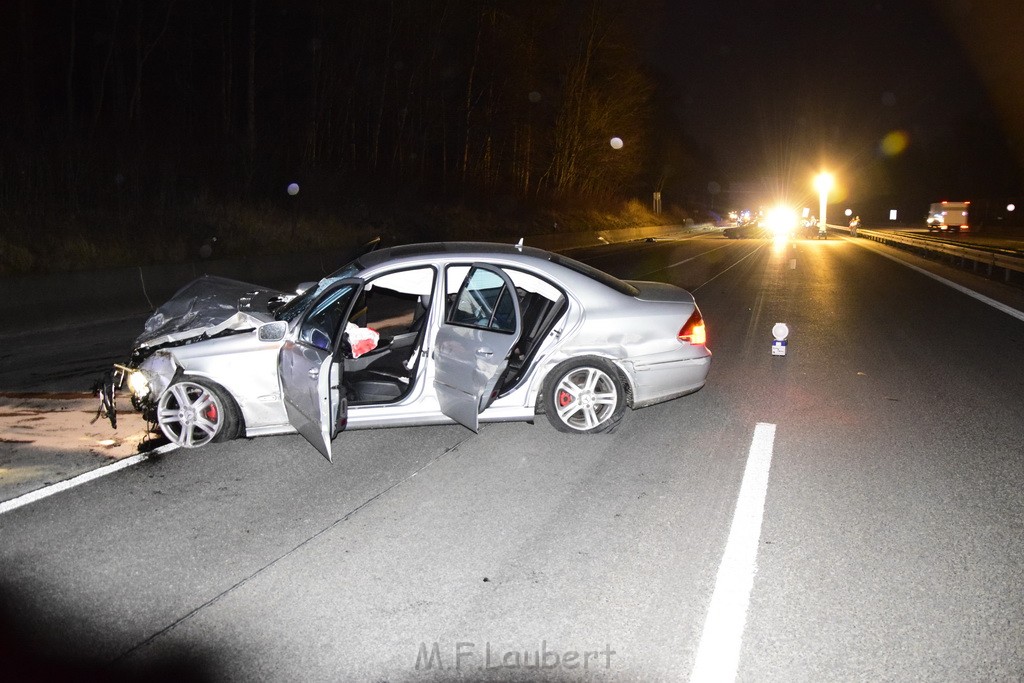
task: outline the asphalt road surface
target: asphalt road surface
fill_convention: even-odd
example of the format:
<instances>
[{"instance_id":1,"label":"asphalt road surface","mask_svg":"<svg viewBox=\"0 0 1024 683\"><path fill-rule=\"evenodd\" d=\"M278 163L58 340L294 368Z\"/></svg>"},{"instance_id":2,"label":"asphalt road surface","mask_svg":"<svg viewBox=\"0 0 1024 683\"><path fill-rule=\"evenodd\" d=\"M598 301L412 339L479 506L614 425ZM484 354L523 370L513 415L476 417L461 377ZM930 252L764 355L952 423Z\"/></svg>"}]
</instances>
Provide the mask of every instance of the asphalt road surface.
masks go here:
<instances>
[{"instance_id":1,"label":"asphalt road surface","mask_svg":"<svg viewBox=\"0 0 1024 683\"><path fill-rule=\"evenodd\" d=\"M714 360L707 386L695 395L629 413L615 434L587 438L560 433L546 424L485 424L477 435L459 426L347 432L338 436L333 466L296 435L246 440L169 453L0 515L0 584L4 659L35 674L122 674L160 680L666 680L814 681L835 680L1020 680L1024 675L1024 473L1020 417L1024 410L1024 321L882 255L887 249L844 238L788 244L705 236L682 241L613 245L574 254L621 277L670 281L694 291L707 323ZM122 354L136 327L125 338L81 330L87 350L68 342L53 373L27 377L16 359L5 364L0 385L11 389L75 390L85 362ZM772 329L780 321L791 329L785 356L772 355Z\"/></svg>"}]
</instances>

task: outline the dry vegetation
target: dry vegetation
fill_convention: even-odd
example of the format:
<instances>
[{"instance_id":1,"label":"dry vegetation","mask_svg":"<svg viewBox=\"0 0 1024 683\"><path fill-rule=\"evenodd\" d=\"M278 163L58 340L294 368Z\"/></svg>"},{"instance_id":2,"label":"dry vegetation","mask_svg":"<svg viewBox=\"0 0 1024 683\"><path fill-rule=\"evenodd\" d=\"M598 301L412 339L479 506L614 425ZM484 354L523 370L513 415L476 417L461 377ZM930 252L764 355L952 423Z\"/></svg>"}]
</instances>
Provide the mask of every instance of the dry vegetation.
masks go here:
<instances>
[{"instance_id":1,"label":"dry vegetation","mask_svg":"<svg viewBox=\"0 0 1024 683\"><path fill-rule=\"evenodd\" d=\"M186 209L155 211L135 216L85 212L69 219L34 215L9 218L7 235L0 234L0 276L6 276L143 265L302 252L346 247L379 236L391 243L422 241L469 240L680 223L690 217L680 209L654 215L639 201L629 201L616 208L530 211L488 211L459 205L418 207L389 206L376 208L361 202L339 211L308 211L269 202L255 204L199 201Z\"/></svg>"}]
</instances>

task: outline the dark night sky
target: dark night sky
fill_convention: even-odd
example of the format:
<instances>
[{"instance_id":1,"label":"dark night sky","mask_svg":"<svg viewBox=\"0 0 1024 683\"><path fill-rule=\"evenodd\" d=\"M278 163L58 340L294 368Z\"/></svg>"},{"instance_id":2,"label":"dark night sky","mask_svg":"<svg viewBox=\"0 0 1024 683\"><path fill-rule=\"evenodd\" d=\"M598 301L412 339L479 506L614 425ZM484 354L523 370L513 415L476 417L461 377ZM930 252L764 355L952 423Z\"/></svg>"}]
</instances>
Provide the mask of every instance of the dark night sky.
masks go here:
<instances>
[{"instance_id":1,"label":"dark night sky","mask_svg":"<svg viewBox=\"0 0 1024 683\"><path fill-rule=\"evenodd\" d=\"M717 0L713 2L668 2L669 19L658 57L663 69L677 76L682 90L678 110L692 137L709 150L725 177L733 181L762 182L789 197L810 191L806 179L822 165L836 171L849 197L905 192L910 184L924 196L988 191L1007 194L1021 191L1013 138L1021 139L1012 101L991 90L1016 86L998 81L986 88L986 80L1000 67L964 48L964 40L979 40L978 27L1006 29L1002 34L979 36L987 43L1016 49L1010 26L1020 23L1020 2L948 2L922 0L835 2L780 0ZM1013 60L1006 49L992 53Z\"/></svg>"}]
</instances>

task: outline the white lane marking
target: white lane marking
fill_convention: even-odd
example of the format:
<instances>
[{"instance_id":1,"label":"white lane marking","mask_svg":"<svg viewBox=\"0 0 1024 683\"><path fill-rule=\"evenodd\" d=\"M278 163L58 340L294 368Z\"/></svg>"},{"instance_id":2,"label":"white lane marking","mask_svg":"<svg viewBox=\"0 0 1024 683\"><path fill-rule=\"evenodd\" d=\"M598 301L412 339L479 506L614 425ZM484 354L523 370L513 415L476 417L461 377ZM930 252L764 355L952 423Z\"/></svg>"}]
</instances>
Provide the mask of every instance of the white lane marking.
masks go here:
<instances>
[{"instance_id":1,"label":"white lane marking","mask_svg":"<svg viewBox=\"0 0 1024 683\"><path fill-rule=\"evenodd\" d=\"M954 289L1018 319L1024 321L1024 312L991 298L922 268L902 260L895 256L879 250L872 249L860 242L855 242L860 246L903 265L940 282Z\"/></svg>"},{"instance_id":2,"label":"white lane marking","mask_svg":"<svg viewBox=\"0 0 1024 683\"><path fill-rule=\"evenodd\" d=\"M0 514L2 514L88 482L140 463L156 455L171 451L177 447L173 444L167 444L149 453L139 454L125 458L74 477L30 492L9 500L0 502Z\"/></svg>"},{"instance_id":3,"label":"white lane marking","mask_svg":"<svg viewBox=\"0 0 1024 683\"><path fill-rule=\"evenodd\" d=\"M703 287L738 265L752 255L759 252L764 247L761 245L756 247L749 252L734 263L699 285L691 289L691 293L695 293Z\"/></svg>"},{"instance_id":4,"label":"white lane marking","mask_svg":"<svg viewBox=\"0 0 1024 683\"><path fill-rule=\"evenodd\" d=\"M755 429L726 547L717 575L716 582L690 679L691 683L712 681L731 682L736 678L746 616L756 568L756 561L773 448L776 424L758 423Z\"/></svg>"},{"instance_id":5,"label":"white lane marking","mask_svg":"<svg viewBox=\"0 0 1024 683\"><path fill-rule=\"evenodd\" d=\"M645 277L652 274L665 271L693 261L716 251L733 246L731 245L724 245L700 253L694 256L672 264L667 265L656 270L645 273L641 273L636 277Z\"/></svg>"}]
</instances>

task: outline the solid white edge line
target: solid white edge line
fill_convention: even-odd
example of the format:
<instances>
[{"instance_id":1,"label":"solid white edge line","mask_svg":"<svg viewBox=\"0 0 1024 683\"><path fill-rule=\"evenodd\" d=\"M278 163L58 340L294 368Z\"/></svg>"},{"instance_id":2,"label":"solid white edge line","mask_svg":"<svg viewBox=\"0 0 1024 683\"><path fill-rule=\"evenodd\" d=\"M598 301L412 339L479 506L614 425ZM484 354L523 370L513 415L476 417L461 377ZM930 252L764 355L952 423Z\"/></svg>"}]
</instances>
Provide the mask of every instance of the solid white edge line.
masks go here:
<instances>
[{"instance_id":1,"label":"solid white edge line","mask_svg":"<svg viewBox=\"0 0 1024 683\"><path fill-rule=\"evenodd\" d=\"M752 589L772 455L776 424L758 423L755 428L727 543L717 575L716 581L690 678L691 682L730 682L736 679L747 610Z\"/></svg>"},{"instance_id":2,"label":"solid white edge line","mask_svg":"<svg viewBox=\"0 0 1024 683\"><path fill-rule=\"evenodd\" d=\"M929 277L986 304L1018 319L1024 321L1024 312L991 298L922 268L902 260L895 256L879 250L869 249L871 251L903 265Z\"/></svg>"},{"instance_id":3,"label":"solid white edge line","mask_svg":"<svg viewBox=\"0 0 1024 683\"><path fill-rule=\"evenodd\" d=\"M142 462L153 456L173 450L177 447L172 444L168 444L148 453L137 454L89 471L58 483L38 489L9 500L0 502L0 515L53 495Z\"/></svg>"}]
</instances>

